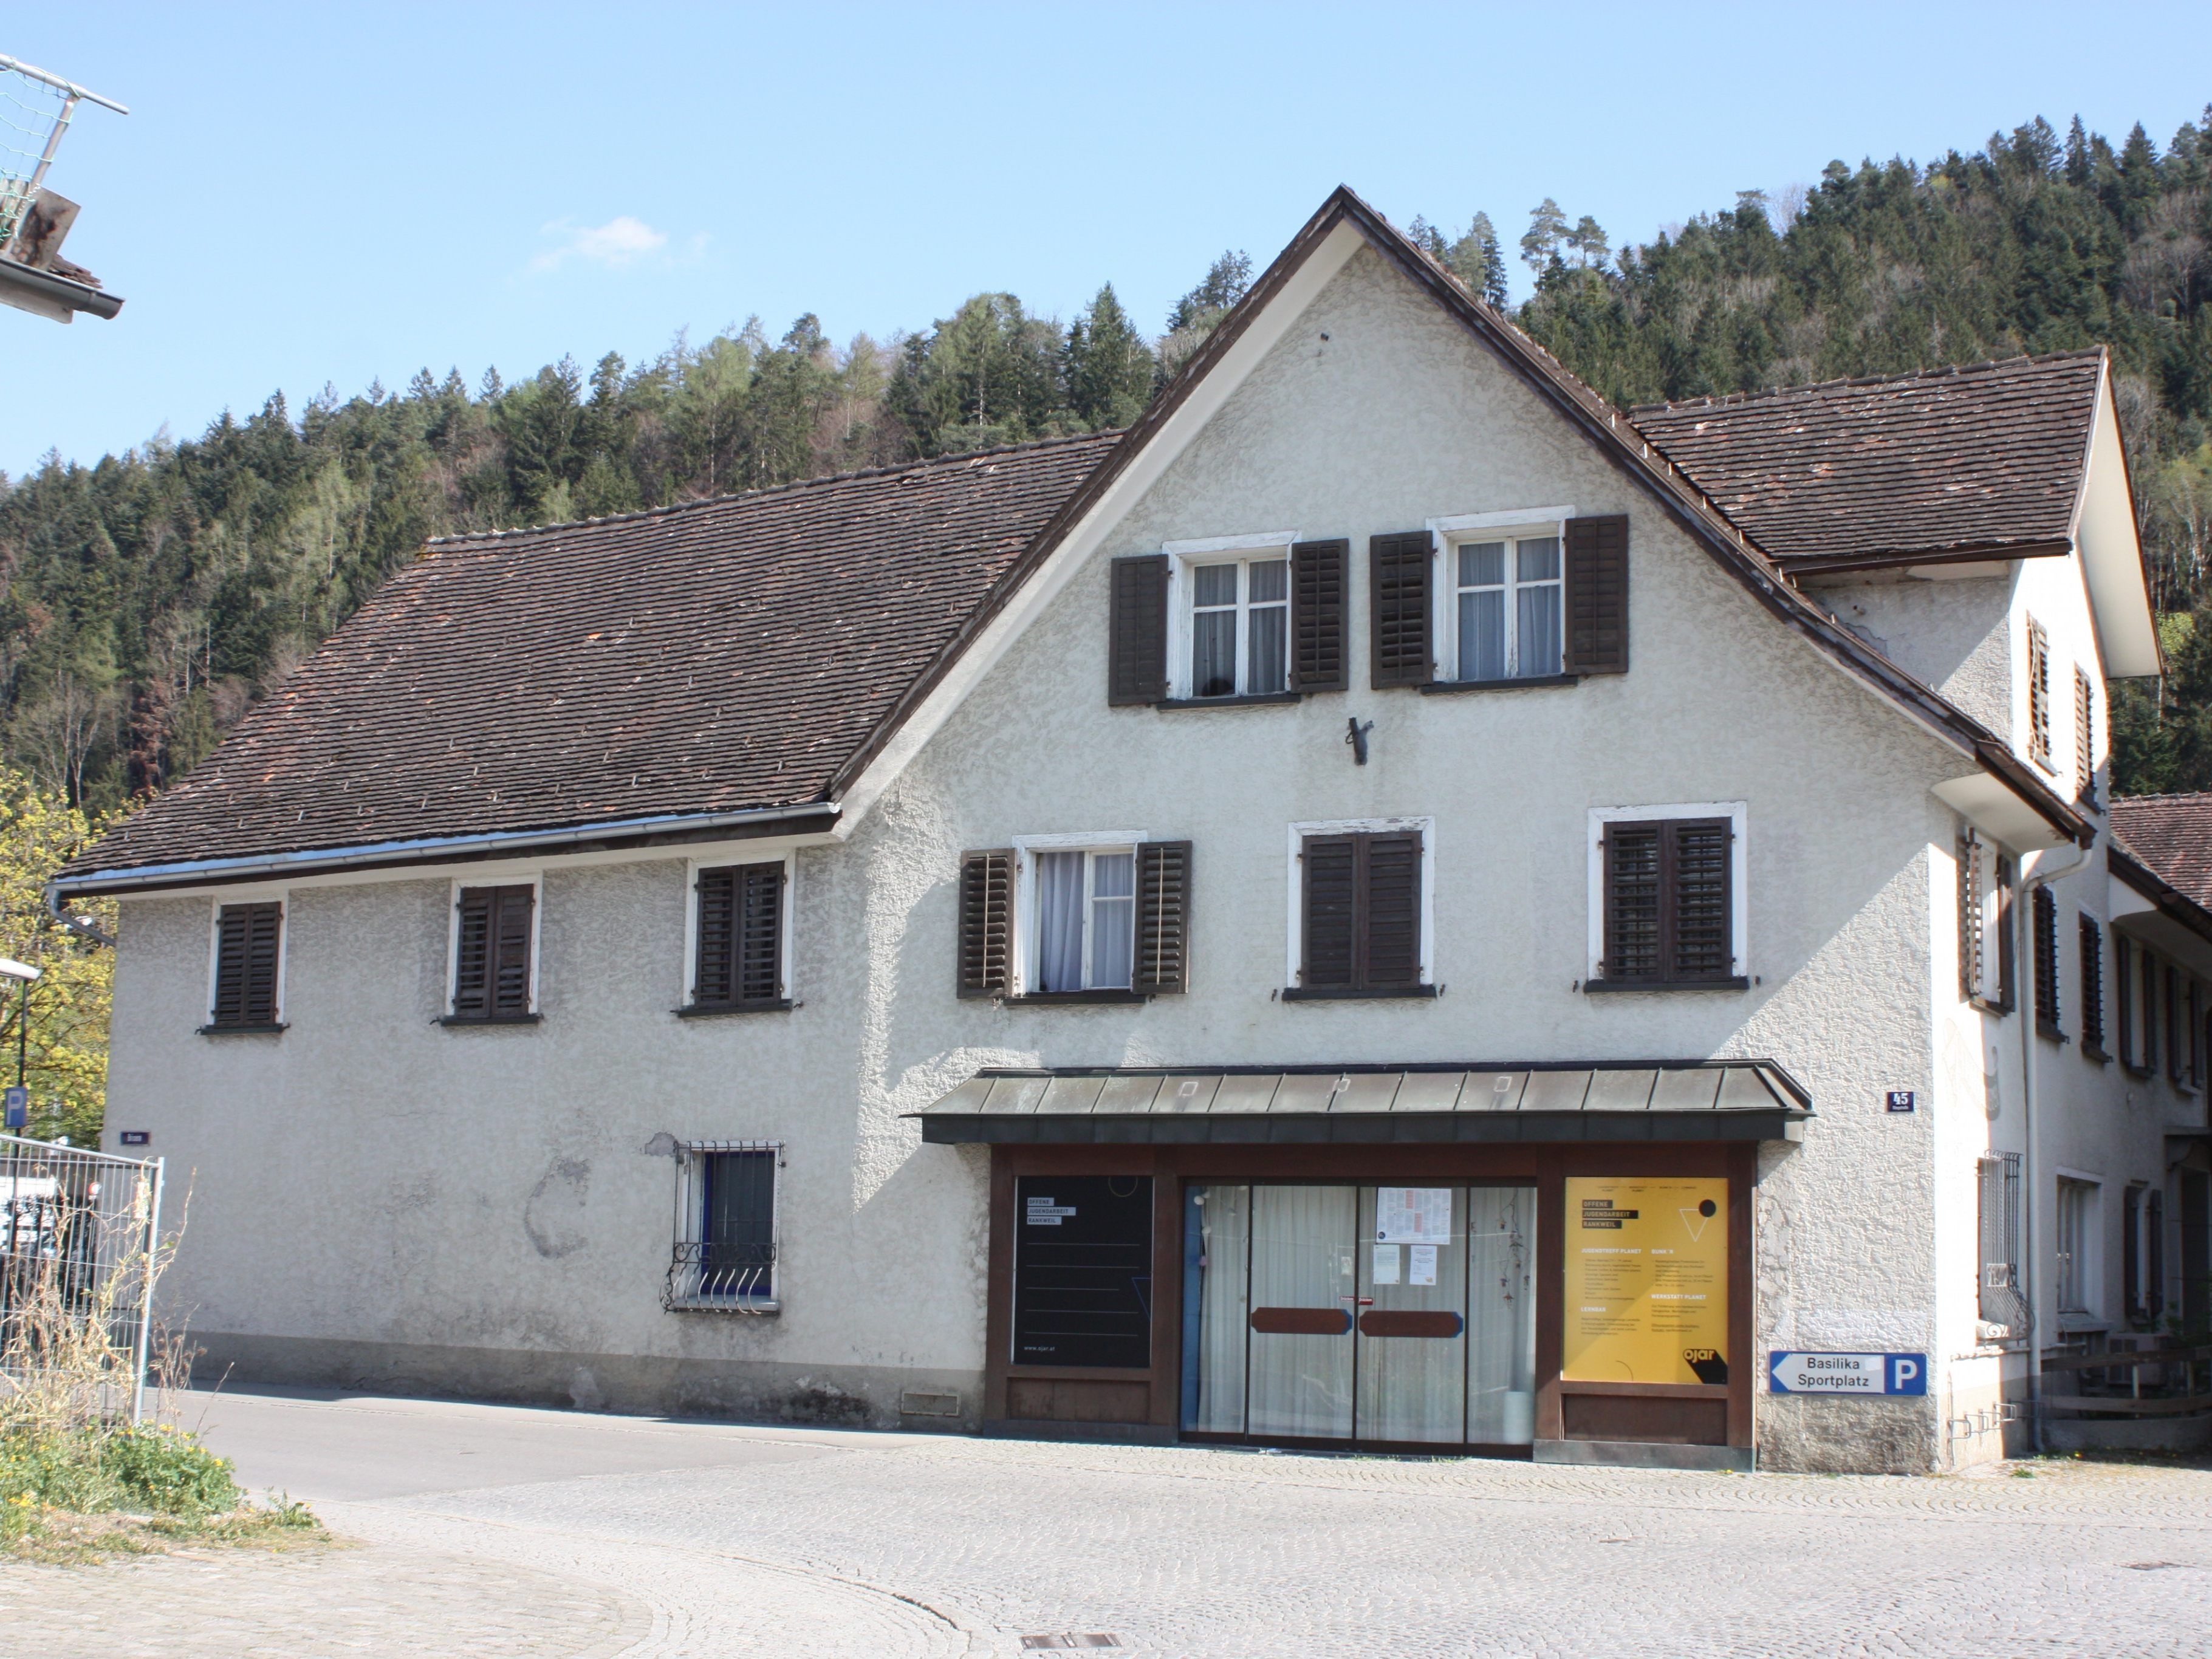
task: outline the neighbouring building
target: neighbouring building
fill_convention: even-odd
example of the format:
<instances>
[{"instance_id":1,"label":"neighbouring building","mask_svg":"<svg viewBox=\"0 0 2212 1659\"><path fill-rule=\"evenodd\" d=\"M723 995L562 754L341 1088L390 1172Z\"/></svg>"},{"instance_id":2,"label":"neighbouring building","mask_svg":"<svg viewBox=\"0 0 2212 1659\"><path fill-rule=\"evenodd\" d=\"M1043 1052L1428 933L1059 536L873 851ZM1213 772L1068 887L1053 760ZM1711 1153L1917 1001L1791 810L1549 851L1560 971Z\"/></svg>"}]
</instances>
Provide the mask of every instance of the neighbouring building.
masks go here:
<instances>
[{"instance_id":1,"label":"neighbouring building","mask_svg":"<svg viewBox=\"0 0 2212 1659\"><path fill-rule=\"evenodd\" d=\"M1445 1450L1704 1467L1934 1470L2018 1449L2038 1360L2204 1326L2212 820L2199 803L2106 801L2106 682L2161 671L2106 356L2098 349L1622 412L1608 406L1346 191L1320 210L1136 426L586 523L433 543L185 780L64 872L54 892L122 899L109 1118L190 1179L191 1221L167 1290L216 1370L246 1378L890 1426Z\"/></svg>"}]
</instances>

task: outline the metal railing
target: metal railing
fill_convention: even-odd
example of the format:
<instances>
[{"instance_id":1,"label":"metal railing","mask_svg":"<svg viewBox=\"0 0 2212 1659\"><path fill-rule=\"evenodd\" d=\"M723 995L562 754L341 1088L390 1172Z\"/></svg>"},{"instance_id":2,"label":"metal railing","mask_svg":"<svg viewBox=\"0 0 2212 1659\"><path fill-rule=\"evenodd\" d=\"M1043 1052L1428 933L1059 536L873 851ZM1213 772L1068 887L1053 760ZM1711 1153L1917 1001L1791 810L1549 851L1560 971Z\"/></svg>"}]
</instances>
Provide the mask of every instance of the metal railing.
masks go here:
<instances>
[{"instance_id":1,"label":"metal railing","mask_svg":"<svg viewBox=\"0 0 2212 1659\"><path fill-rule=\"evenodd\" d=\"M2176 1347L2045 1356L2040 1367L2045 1376L2069 1376L2082 1391L2068 1395L2045 1390L2044 1407L2073 1413L2131 1416L2193 1416L2212 1411L2212 1393L2199 1392L2209 1381L2203 1370L2212 1361L2212 1347ZM2147 1385L2143 1373L2152 1368L2161 1368Z\"/></svg>"},{"instance_id":2,"label":"metal railing","mask_svg":"<svg viewBox=\"0 0 2212 1659\"><path fill-rule=\"evenodd\" d=\"M775 1243L731 1243L680 1242L674 1246L663 1296L664 1309L757 1314L772 1310L773 1273L777 1251Z\"/></svg>"},{"instance_id":3,"label":"metal railing","mask_svg":"<svg viewBox=\"0 0 2212 1659\"><path fill-rule=\"evenodd\" d=\"M100 1375L87 1381L100 1395L93 1408L112 1412L120 1407L112 1392L127 1387L132 1421L143 1419L152 1331L152 1292L157 1274L162 1160L144 1160L0 1134L0 1382L21 1384L26 1372L52 1360L65 1341L80 1355L92 1354Z\"/></svg>"}]
</instances>

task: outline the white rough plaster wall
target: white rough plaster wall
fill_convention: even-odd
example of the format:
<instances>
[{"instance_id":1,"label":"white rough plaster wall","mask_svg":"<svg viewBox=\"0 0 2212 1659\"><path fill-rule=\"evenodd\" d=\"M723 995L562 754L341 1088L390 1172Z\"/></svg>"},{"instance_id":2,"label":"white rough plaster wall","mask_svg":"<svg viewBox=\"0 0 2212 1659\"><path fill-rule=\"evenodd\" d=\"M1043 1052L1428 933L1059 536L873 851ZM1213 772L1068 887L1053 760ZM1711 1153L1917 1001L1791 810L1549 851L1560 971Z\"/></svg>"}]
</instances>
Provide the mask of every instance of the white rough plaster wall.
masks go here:
<instances>
[{"instance_id":1,"label":"white rough plaster wall","mask_svg":"<svg viewBox=\"0 0 2212 1659\"><path fill-rule=\"evenodd\" d=\"M2016 672L2010 641L2014 582L2009 575L1892 580L1820 586L1811 595L1896 663L2002 738L2017 729L2014 711Z\"/></svg>"},{"instance_id":2,"label":"white rough plaster wall","mask_svg":"<svg viewBox=\"0 0 2212 1659\"><path fill-rule=\"evenodd\" d=\"M550 867L544 883L542 1025L523 1031L442 1030L448 887L442 878L293 890L283 1037L203 1039L208 901L126 903L111 1120L200 1170L200 1195L174 1286L210 1330L970 1373L982 1364L985 1159L976 1150L925 1146L903 1117L984 1064L1265 1063L1771 1056L1812 1088L1820 1113L1800 1146L1767 1149L1759 1205L1762 1341L1929 1343L1945 1285L1972 1267L1936 1258L1936 1113L1891 1118L1879 1091L1908 1086L1939 1099L1936 1028L1945 994L1930 940L1951 823L1926 791L1963 763L1787 631L1528 390L1370 253L1357 256L842 845L799 851L792 1012L681 1022L684 859ZM1441 697L1366 690L1365 539L1435 517L1560 503L1632 514L1632 672L1566 688ZM1353 690L1284 706L1176 713L1104 706L1108 557L1171 540L1279 527L1353 539ZM952 994L957 854L1027 834L1133 826L1196 842L1193 991L1139 1007L1008 1008ZM1747 801L1750 990L1585 996L1586 815L1593 805ZM1437 1000L1283 1004L1291 821L1434 814ZM646 1146L660 1135L783 1139L784 1314L771 1320L687 1319L659 1310L674 1176ZM1346 716L1374 720L1370 765L1352 764Z\"/></svg>"}]
</instances>

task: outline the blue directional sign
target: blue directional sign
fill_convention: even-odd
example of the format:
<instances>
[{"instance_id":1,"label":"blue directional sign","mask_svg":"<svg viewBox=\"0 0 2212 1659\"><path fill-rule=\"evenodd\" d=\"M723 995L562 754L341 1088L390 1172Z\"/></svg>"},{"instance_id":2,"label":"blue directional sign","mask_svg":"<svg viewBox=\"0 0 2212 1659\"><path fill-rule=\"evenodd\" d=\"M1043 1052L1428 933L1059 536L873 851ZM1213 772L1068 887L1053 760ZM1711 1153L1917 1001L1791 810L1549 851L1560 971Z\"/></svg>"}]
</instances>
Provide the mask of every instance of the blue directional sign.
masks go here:
<instances>
[{"instance_id":1,"label":"blue directional sign","mask_svg":"<svg viewBox=\"0 0 2212 1659\"><path fill-rule=\"evenodd\" d=\"M8 1086L0 1098L4 1103L4 1125L9 1129L19 1129L25 1127L27 1121L28 1092L27 1086Z\"/></svg>"},{"instance_id":2,"label":"blue directional sign","mask_svg":"<svg viewBox=\"0 0 2212 1659\"><path fill-rule=\"evenodd\" d=\"M1772 1392L1839 1395L1926 1395L1928 1367L1924 1353L1850 1353L1772 1351L1770 1359L1770 1387Z\"/></svg>"}]
</instances>

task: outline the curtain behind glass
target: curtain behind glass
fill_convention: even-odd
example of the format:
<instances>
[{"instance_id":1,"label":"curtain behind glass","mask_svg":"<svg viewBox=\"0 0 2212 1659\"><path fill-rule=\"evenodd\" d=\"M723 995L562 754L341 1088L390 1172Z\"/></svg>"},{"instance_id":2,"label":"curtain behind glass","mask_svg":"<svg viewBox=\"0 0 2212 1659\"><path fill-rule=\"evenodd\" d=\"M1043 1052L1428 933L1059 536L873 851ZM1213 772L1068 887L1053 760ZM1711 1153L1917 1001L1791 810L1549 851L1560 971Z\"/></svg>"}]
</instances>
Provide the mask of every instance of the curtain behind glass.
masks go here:
<instances>
[{"instance_id":1,"label":"curtain behind glass","mask_svg":"<svg viewBox=\"0 0 2212 1659\"><path fill-rule=\"evenodd\" d=\"M1535 1192L1534 1187L1496 1187L1468 1189L1468 1440L1477 1444L1527 1444L1534 1439L1534 1308L1532 1290Z\"/></svg>"},{"instance_id":2,"label":"curtain behind glass","mask_svg":"<svg viewBox=\"0 0 2212 1659\"><path fill-rule=\"evenodd\" d=\"M1134 856L1133 853L1091 854L1092 896L1091 987L1126 988L1130 985L1133 940Z\"/></svg>"},{"instance_id":3,"label":"curtain behind glass","mask_svg":"<svg viewBox=\"0 0 2212 1659\"><path fill-rule=\"evenodd\" d=\"M1238 564L1198 566L1192 572L1194 589L1192 696L1198 697L1232 696L1237 690L1236 672Z\"/></svg>"},{"instance_id":4,"label":"curtain behind glass","mask_svg":"<svg viewBox=\"0 0 2212 1659\"><path fill-rule=\"evenodd\" d=\"M1464 1438L1468 1340L1465 1330L1451 1337L1360 1335L1358 1437L1364 1442L1460 1442ZM1451 1242L1425 1247L1376 1243L1376 1190L1360 1188L1359 1267L1363 1294L1371 1297L1372 1310L1451 1313L1464 1317L1467 1310L1466 1196L1464 1189L1452 1189ZM1417 1273L1416 1249L1434 1249L1432 1273ZM1434 1284L1413 1282L1426 1275Z\"/></svg>"},{"instance_id":5,"label":"curtain behind glass","mask_svg":"<svg viewBox=\"0 0 2212 1659\"><path fill-rule=\"evenodd\" d=\"M1246 693L1253 694L1278 692L1286 689L1288 567L1286 560L1256 561L1249 565L1249 630Z\"/></svg>"},{"instance_id":6,"label":"curtain behind glass","mask_svg":"<svg viewBox=\"0 0 2212 1659\"><path fill-rule=\"evenodd\" d=\"M1485 680L1505 678L1509 672L1506 645L1504 543L1463 544L1459 549L1458 583L1461 587L1488 590L1461 592L1458 597L1459 679Z\"/></svg>"},{"instance_id":7,"label":"curtain behind glass","mask_svg":"<svg viewBox=\"0 0 2212 1659\"><path fill-rule=\"evenodd\" d=\"M1083 988L1084 852L1043 852L1036 855L1036 885L1038 916L1038 990L1050 993Z\"/></svg>"},{"instance_id":8,"label":"curtain behind glass","mask_svg":"<svg viewBox=\"0 0 2212 1659\"><path fill-rule=\"evenodd\" d=\"M1192 1348L1183 1363L1197 1371L1194 1400L1187 1389L1184 1428L1201 1432L1240 1433L1245 1429L1245 1363L1248 1328L1248 1282L1251 1188L1243 1186L1207 1185L1193 1193L1199 1243L1195 1319L1185 1318Z\"/></svg>"},{"instance_id":9,"label":"curtain behind glass","mask_svg":"<svg viewBox=\"0 0 2212 1659\"><path fill-rule=\"evenodd\" d=\"M1524 584L1538 582L1550 585L1519 588L1516 621L1517 672L1522 677L1555 675L1561 672L1563 616L1559 539L1556 538L1523 539L1517 545L1518 580Z\"/></svg>"},{"instance_id":10,"label":"curtain behind glass","mask_svg":"<svg viewBox=\"0 0 2212 1659\"><path fill-rule=\"evenodd\" d=\"M1252 1193L1251 1302L1253 1309L1349 1310L1354 1290L1358 1189L1351 1187L1256 1187ZM1249 1340L1249 1431L1255 1434L1349 1439L1352 1431L1352 1335L1287 1334L1252 1331Z\"/></svg>"}]
</instances>

